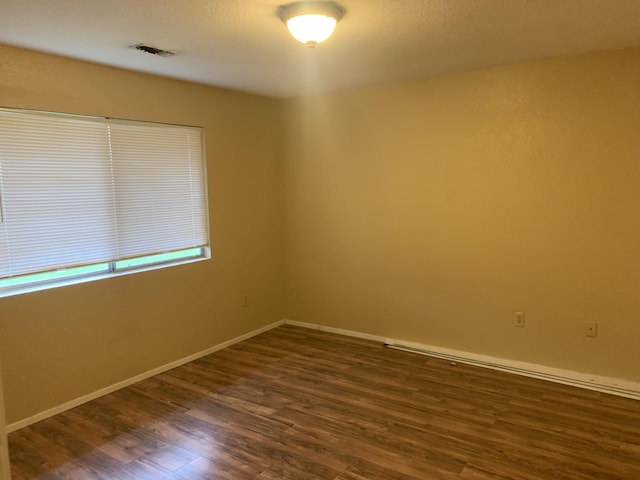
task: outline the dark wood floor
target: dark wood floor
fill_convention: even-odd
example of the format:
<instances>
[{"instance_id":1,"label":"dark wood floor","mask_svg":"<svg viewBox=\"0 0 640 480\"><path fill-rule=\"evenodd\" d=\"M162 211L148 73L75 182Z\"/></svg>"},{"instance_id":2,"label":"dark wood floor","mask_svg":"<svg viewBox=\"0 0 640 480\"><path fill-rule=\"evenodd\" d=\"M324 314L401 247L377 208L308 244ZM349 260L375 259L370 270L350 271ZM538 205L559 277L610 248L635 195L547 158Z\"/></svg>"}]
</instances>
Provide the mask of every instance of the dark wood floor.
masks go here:
<instances>
[{"instance_id":1,"label":"dark wood floor","mask_svg":"<svg viewBox=\"0 0 640 480\"><path fill-rule=\"evenodd\" d=\"M378 343L288 326L282 327L10 434L10 451L14 479L99 479L122 480L206 479L259 480L316 479L338 480L483 480L512 479L533 480L640 479L640 402L508 374L389 349Z\"/></svg>"}]
</instances>

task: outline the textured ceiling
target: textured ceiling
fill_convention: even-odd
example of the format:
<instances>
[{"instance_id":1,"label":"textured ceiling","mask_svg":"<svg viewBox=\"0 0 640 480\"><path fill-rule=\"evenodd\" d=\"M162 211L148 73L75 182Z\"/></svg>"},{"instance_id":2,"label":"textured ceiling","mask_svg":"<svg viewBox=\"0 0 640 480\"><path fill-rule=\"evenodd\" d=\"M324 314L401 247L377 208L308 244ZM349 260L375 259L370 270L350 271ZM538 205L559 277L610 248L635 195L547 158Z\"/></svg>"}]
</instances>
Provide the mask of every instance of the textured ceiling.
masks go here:
<instances>
[{"instance_id":1,"label":"textured ceiling","mask_svg":"<svg viewBox=\"0 0 640 480\"><path fill-rule=\"evenodd\" d=\"M114 66L279 97L291 96L355 86L418 78L523 61L640 45L640 0L339 0L347 12L332 38L314 49L310 49L292 39L274 12L281 2L270 0L0 0L0 42ZM180 53L172 57L155 57L126 47L143 42Z\"/></svg>"}]
</instances>

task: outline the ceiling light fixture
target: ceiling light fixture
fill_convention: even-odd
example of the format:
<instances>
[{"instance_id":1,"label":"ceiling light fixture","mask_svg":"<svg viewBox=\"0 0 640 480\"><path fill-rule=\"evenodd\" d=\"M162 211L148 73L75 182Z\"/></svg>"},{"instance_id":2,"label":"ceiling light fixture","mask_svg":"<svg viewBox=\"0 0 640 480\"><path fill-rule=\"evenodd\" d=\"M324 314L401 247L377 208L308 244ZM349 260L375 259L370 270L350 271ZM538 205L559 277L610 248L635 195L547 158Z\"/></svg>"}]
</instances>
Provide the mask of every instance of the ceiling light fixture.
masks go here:
<instances>
[{"instance_id":1,"label":"ceiling light fixture","mask_svg":"<svg viewBox=\"0 0 640 480\"><path fill-rule=\"evenodd\" d=\"M280 6L277 12L279 17L286 25L292 36L299 41L311 47L313 47L330 37L334 30L337 23L343 16L345 12L343 8L335 2L329 1L300 1Z\"/></svg>"}]
</instances>

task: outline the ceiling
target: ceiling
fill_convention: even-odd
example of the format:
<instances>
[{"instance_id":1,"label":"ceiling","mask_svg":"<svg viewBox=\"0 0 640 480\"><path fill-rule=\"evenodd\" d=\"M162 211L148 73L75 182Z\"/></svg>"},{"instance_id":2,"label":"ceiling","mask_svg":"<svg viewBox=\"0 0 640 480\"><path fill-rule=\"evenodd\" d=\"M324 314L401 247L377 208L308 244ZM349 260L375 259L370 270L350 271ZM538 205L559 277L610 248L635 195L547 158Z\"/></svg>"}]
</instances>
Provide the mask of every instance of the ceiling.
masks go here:
<instances>
[{"instance_id":1,"label":"ceiling","mask_svg":"<svg viewBox=\"0 0 640 480\"><path fill-rule=\"evenodd\" d=\"M640 45L640 0L338 0L347 12L332 38L314 49L295 42L276 15L278 0L0 0L0 43L33 49L118 67L277 97L287 97L357 86L420 78L524 61ZM152 56L127 47L142 42L180 53L172 57Z\"/></svg>"}]
</instances>

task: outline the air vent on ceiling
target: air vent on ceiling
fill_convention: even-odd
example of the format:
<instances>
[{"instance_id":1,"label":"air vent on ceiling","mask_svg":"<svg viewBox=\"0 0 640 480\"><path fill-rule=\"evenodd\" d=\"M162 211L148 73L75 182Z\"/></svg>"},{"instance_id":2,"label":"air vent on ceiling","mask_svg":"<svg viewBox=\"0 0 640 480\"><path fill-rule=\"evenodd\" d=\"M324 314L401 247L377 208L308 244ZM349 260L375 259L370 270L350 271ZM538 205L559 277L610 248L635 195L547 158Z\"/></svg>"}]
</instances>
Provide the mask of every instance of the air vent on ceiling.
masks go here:
<instances>
[{"instance_id":1,"label":"air vent on ceiling","mask_svg":"<svg viewBox=\"0 0 640 480\"><path fill-rule=\"evenodd\" d=\"M161 56L163 57L167 57L175 55L177 53L172 51L161 49L152 45L144 43L132 45L128 48L133 48L139 51L153 55Z\"/></svg>"}]
</instances>

